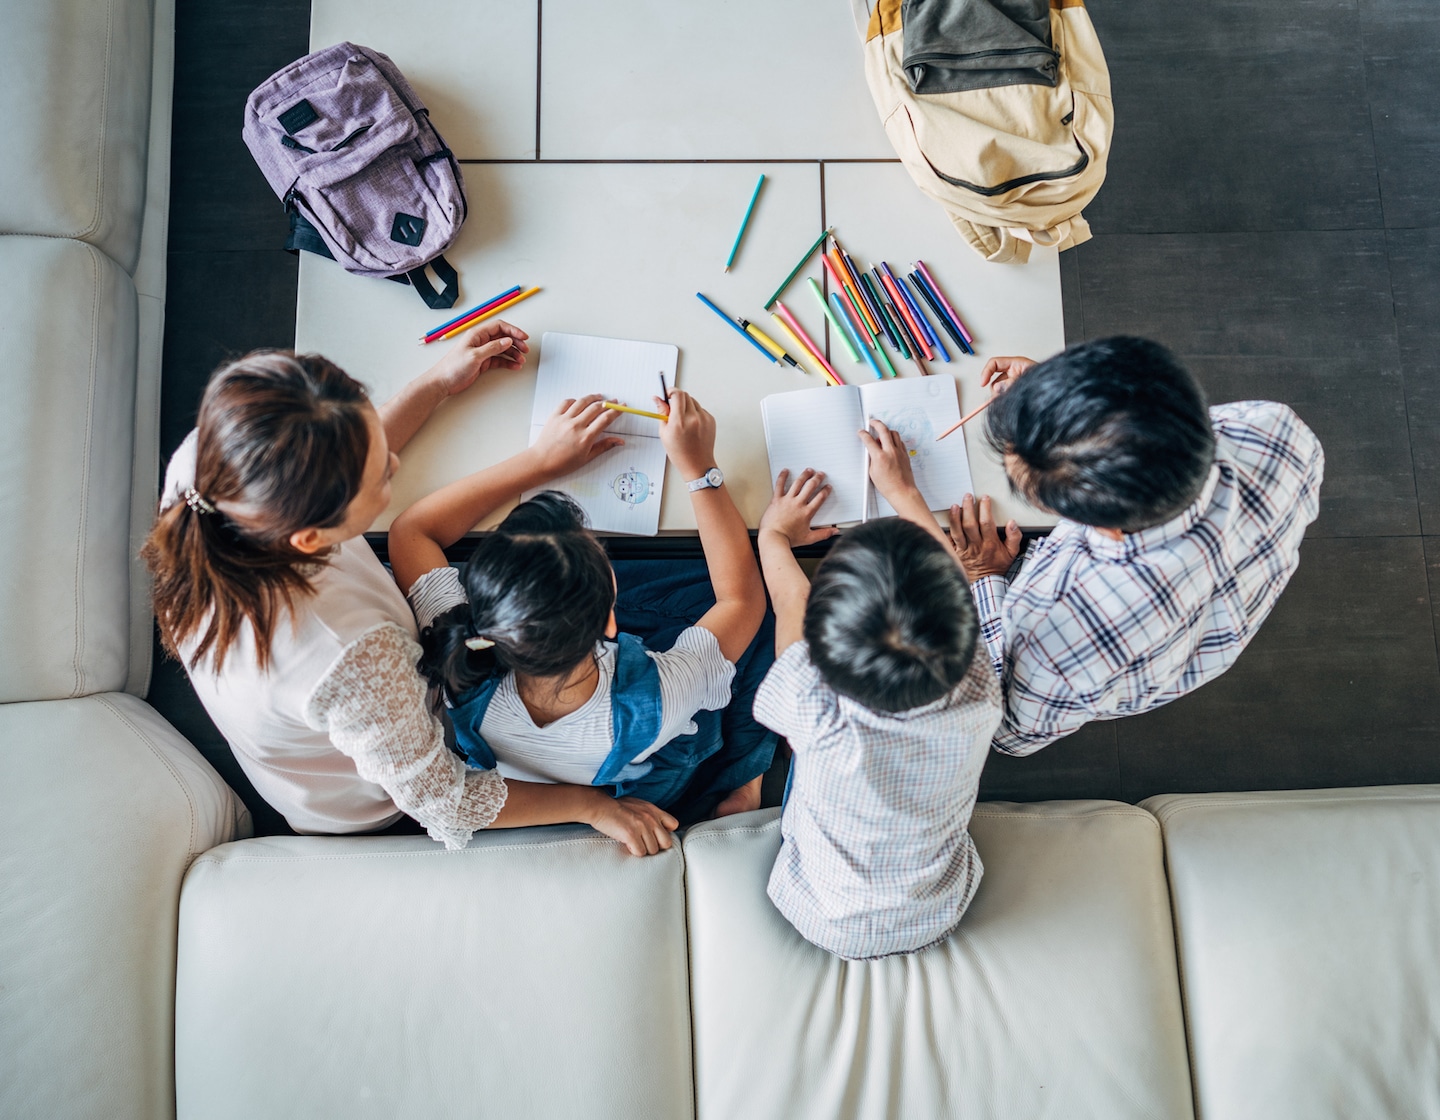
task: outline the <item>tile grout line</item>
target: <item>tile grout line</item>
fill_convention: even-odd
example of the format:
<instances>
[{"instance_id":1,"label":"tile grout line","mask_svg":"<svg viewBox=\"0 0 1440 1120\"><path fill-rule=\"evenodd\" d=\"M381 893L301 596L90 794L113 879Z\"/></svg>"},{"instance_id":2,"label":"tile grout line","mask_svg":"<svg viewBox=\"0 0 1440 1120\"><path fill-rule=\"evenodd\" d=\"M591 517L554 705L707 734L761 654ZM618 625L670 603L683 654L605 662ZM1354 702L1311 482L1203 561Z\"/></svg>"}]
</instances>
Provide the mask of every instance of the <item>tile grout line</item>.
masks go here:
<instances>
[{"instance_id":1,"label":"tile grout line","mask_svg":"<svg viewBox=\"0 0 1440 1120\"><path fill-rule=\"evenodd\" d=\"M898 159L865 158L818 160L814 158L633 158L562 158L540 159L537 154L536 158L480 159L457 158L457 162L463 165L523 165L537 163L560 165L699 165L707 164L730 165L772 164L779 165L802 165L828 162L862 164L900 164ZM539 138L539 124L537 111L537 153Z\"/></svg>"},{"instance_id":2,"label":"tile grout line","mask_svg":"<svg viewBox=\"0 0 1440 1120\"><path fill-rule=\"evenodd\" d=\"M822 230L827 228L825 170L825 161L821 159L818 163L819 173L819 186L821 221ZM831 352L830 324L828 316L822 315L822 328L824 333L825 358L833 365L835 360ZM822 265L821 274L821 283L825 283L825 271ZM823 243L819 251L824 252Z\"/></svg>"},{"instance_id":3,"label":"tile grout line","mask_svg":"<svg viewBox=\"0 0 1440 1120\"><path fill-rule=\"evenodd\" d=\"M541 88L543 55L542 44L543 20L543 0L536 0L537 6L537 46L536 69L535 122L535 148L534 161L539 162L541 158Z\"/></svg>"}]
</instances>

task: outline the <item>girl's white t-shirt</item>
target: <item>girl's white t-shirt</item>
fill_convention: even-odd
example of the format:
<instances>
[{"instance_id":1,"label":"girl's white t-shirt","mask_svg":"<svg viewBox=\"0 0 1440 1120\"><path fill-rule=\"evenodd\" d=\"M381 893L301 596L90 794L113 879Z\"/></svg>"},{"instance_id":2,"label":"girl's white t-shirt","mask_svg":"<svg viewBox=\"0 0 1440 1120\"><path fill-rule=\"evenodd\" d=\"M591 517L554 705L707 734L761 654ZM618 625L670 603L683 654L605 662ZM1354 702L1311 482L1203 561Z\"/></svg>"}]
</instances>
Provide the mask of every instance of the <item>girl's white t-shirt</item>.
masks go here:
<instances>
[{"instance_id":1,"label":"girl's white t-shirt","mask_svg":"<svg viewBox=\"0 0 1440 1120\"><path fill-rule=\"evenodd\" d=\"M601 641L595 648L600 677L593 695L579 709L543 726L537 726L521 699L513 673L501 679L479 730L495 756L501 776L526 781L588 785L614 747L610 695L616 663L616 645ZM690 627L680 633L671 649L662 653L646 650L658 669L662 713L660 730L655 740L631 760L640 762L678 736L695 732L694 712L720 709L729 703L735 666L724 658L714 634L700 627ZM408 596L421 628L430 625L437 616L467 601L457 571L449 566L428 571L412 587Z\"/></svg>"}]
</instances>

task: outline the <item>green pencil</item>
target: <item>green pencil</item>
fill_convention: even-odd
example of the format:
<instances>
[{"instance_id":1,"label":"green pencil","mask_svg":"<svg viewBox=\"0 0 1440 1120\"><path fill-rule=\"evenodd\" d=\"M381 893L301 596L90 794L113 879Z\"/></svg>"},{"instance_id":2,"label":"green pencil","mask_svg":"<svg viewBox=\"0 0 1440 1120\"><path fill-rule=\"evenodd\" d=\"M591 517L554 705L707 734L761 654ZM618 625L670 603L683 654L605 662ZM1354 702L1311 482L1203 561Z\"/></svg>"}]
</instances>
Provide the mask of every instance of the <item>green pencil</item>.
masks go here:
<instances>
[{"instance_id":1,"label":"green pencil","mask_svg":"<svg viewBox=\"0 0 1440 1120\"><path fill-rule=\"evenodd\" d=\"M767 311L776 302L796 276L806 264L810 258L832 232L833 227L827 226L776 290L764 306Z\"/></svg>"},{"instance_id":2,"label":"green pencil","mask_svg":"<svg viewBox=\"0 0 1440 1120\"><path fill-rule=\"evenodd\" d=\"M737 253L757 201L757 199L766 177L762 172L758 179L743 218L742 222L723 270L728 273Z\"/></svg>"},{"instance_id":3,"label":"green pencil","mask_svg":"<svg viewBox=\"0 0 1440 1120\"><path fill-rule=\"evenodd\" d=\"M861 358L859 353L824 296L818 283L812 276L809 283L816 298L824 310L827 319L854 361L859 362Z\"/></svg>"}]
</instances>

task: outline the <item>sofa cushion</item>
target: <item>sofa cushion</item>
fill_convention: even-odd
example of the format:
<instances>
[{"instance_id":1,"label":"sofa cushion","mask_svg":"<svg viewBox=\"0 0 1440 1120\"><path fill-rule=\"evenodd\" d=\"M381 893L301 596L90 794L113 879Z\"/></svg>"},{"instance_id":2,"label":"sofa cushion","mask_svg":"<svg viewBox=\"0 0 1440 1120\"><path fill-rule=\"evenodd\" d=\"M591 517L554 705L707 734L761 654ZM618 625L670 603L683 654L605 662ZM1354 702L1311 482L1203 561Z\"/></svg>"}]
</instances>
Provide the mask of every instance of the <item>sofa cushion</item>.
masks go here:
<instances>
[{"instance_id":1,"label":"sofa cushion","mask_svg":"<svg viewBox=\"0 0 1440 1120\"><path fill-rule=\"evenodd\" d=\"M324 1118L476 1116L677 1120L693 1113L681 858L677 850L641 859L586 827L479 833L465 850L449 852L423 837L272 838L227 845L195 861L182 896L177 997L177 1097L182 1118L290 1116Z\"/></svg>"},{"instance_id":2,"label":"sofa cushion","mask_svg":"<svg viewBox=\"0 0 1440 1120\"><path fill-rule=\"evenodd\" d=\"M130 644L130 547L137 318L136 293L130 278L110 259L89 244L62 239L0 235L0 369L6 370L4 406L0 410L0 521L11 527L4 580L0 582L0 702L63 698L125 688Z\"/></svg>"},{"instance_id":3,"label":"sofa cushion","mask_svg":"<svg viewBox=\"0 0 1440 1120\"><path fill-rule=\"evenodd\" d=\"M697 1103L700 1120L821 1117L1044 1117L1167 1118L1191 1116L1190 1084L1158 825L1148 812L1107 802L1057 802L1041 805L982 804L971 829L986 869L976 897L955 935L919 954L849 964L804 942L769 902L764 888L780 843L777 814L766 810L695 827L684 840L691 947Z\"/></svg>"},{"instance_id":4,"label":"sofa cushion","mask_svg":"<svg viewBox=\"0 0 1440 1120\"><path fill-rule=\"evenodd\" d=\"M136 267L144 202L150 113L152 0L49 0L43 3L10 3L0 6L0 100L6 107L0 126L0 232L76 238L96 245L130 272Z\"/></svg>"},{"instance_id":5,"label":"sofa cushion","mask_svg":"<svg viewBox=\"0 0 1440 1120\"><path fill-rule=\"evenodd\" d=\"M106 1120L160 1120L173 1114L173 1001L177 916L182 878L193 856L249 830L249 818L240 802L191 746L145 703L125 694L110 694L69 701L0 705L0 1039L0 1116Z\"/></svg>"},{"instance_id":6,"label":"sofa cushion","mask_svg":"<svg viewBox=\"0 0 1440 1120\"><path fill-rule=\"evenodd\" d=\"M1159 797L1146 802L1163 824L1186 1000L1198 1107L1205 1120L1327 1120L1331 1118L1440 1116L1440 808L1440 786Z\"/></svg>"}]
</instances>

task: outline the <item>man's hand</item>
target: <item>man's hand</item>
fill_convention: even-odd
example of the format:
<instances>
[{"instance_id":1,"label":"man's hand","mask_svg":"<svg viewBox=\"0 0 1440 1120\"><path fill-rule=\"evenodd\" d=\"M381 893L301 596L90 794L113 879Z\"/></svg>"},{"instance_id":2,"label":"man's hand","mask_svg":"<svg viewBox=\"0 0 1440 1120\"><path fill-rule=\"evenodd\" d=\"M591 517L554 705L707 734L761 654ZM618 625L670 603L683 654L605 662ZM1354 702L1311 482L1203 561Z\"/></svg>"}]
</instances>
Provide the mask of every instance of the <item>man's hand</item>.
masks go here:
<instances>
[{"instance_id":1,"label":"man's hand","mask_svg":"<svg viewBox=\"0 0 1440 1120\"><path fill-rule=\"evenodd\" d=\"M669 459L687 482L698 478L716 464L714 453L716 426L714 418L690 395L682 390L672 390L669 394L669 404L660 398L654 398L658 411L668 415L668 421L661 425L660 438Z\"/></svg>"},{"instance_id":2,"label":"man's hand","mask_svg":"<svg viewBox=\"0 0 1440 1120\"><path fill-rule=\"evenodd\" d=\"M904 495L919 494L915 484L909 451L902 439L878 419L871 419L868 428L858 432L867 451L870 477L878 492L898 510Z\"/></svg>"},{"instance_id":3,"label":"man's hand","mask_svg":"<svg viewBox=\"0 0 1440 1120\"><path fill-rule=\"evenodd\" d=\"M1014 381L1029 369L1036 364L1035 360L1020 356L1001 356L988 359L982 371L982 385L991 388L992 398L1007 390Z\"/></svg>"},{"instance_id":4,"label":"man's hand","mask_svg":"<svg viewBox=\"0 0 1440 1120\"><path fill-rule=\"evenodd\" d=\"M1000 538L992 514L990 496L981 497L977 506L973 494L966 494L961 505L952 505L949 515L952 549L968 580L972 582L984 576L1005 574L1018 556L1023 537L1017 522L1012 519L1006 524L1004 540Z\"/></svg>"},{"instance_id":5,"label":"man's hand","mask_svg":"<svg viewBox=\"0 0 1440 1120\"><path fill-rule=\"evenodd\" d=\"M604 452L623 444L624 440L617 436L606 436L606 430L622 413L603 407L603 395L592 394L582 398L563 400L548 420L530 451L538 457L541 469L551 477L557 477L579 468Z\"/></svg>"},{"instance_id":6,"label":"man's hand","mask_svg":"<svg viewBox=\"0 0 1440 1120\"><path fill-rule=\"evenodd\" d=\"M523 365L528 349L526 342L528 334L501 319L484 323L461 335L453 347L429 373L443 385L446 395L454 395L468 389L483 372L494 368L517 369Z\"/></svg>"},{"instance_id":7,"label":"man's hand","mask_svg":"<svg viewBox=\"0 0 1440 1120\"><path fill-rule=\"evenodd\" d=\"M777 478L772 499L761 518L759 528L760 535L773 532L781 535L792 549L830 538L839 531L833 526L811 529L811 522L831 492L831 487L824 484L824 474L807 468L790 485L790 471L782 470Z\"/></svg>"},{"instance_id":8,"label":"man's hand","mask_svg":"<svg viewBox=\"0 0 1440 1120\"><path fill-rule=\"evenodd\" d=\"M678 820L649 802L631 797L614 798L597 789L592 811L584 820L598 831L624 844L633 856L654 855L673 846L672 832L678 827Z\"/></svg>"}]
</instances>

